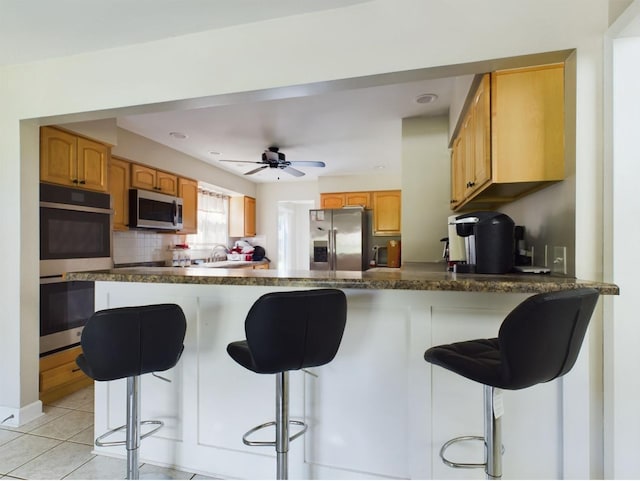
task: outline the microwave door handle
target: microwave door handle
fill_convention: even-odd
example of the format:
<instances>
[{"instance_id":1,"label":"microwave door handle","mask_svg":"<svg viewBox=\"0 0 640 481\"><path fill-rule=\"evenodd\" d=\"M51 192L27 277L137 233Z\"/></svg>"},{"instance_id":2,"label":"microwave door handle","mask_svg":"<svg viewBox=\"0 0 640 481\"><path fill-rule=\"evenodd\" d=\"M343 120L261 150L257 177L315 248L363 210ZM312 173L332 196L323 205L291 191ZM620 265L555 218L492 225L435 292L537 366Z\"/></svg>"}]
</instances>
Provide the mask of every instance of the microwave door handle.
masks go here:
<instances>
[{"instance_id":1,"label":"microwave door handle","mask_svg":"<svg viewBox=\"0 0 640 481\"><path fill-rule=\"evenodd\" d=\"M173 224L174 226L177 225L178 215L177 202L174 200L172 203L172 210Z\"/></svg>"}]
</instances>

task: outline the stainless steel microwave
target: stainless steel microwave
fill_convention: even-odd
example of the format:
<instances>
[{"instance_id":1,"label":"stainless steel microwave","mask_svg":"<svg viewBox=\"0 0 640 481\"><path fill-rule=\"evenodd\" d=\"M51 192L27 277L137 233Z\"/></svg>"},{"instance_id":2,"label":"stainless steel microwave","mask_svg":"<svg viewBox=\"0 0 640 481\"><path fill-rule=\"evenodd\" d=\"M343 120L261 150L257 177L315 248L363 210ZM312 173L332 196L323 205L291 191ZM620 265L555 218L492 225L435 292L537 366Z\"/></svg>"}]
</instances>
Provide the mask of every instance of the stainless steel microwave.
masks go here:
<instances>
[{"instance_id":1,"label":"stainless steel microwave","mask_svg":"<svg viewBox=\"0 0 640 481\"><path fill-rule=\"evenodd\" d=\"M130 189L129 194L129 227L138 228L146 228L158 230L180 230L183 226L183 202L181 198L160 193L136 189Z\"/></svg>"}]
</instances>

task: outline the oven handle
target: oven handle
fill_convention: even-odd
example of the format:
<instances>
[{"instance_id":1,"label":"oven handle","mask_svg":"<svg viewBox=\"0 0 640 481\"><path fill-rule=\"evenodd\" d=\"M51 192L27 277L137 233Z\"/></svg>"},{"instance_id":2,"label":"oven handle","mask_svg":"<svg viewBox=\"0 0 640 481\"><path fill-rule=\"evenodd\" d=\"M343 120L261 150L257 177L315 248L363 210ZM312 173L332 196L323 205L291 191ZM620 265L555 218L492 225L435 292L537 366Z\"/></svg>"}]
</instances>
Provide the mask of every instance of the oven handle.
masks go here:
<instances>
[{"instance_id":1,"label":"oven handle","mask_svg":"<svg viewBox=\"0 0 640 481\"><path fill-rule=\"evenodd\" d=\"M49 202L40 202L40 207L64 210L86 212L104 214L112 214L114 210L104 208L81 206L72 204L68 204Z\"/></svg>"}]
</instances>

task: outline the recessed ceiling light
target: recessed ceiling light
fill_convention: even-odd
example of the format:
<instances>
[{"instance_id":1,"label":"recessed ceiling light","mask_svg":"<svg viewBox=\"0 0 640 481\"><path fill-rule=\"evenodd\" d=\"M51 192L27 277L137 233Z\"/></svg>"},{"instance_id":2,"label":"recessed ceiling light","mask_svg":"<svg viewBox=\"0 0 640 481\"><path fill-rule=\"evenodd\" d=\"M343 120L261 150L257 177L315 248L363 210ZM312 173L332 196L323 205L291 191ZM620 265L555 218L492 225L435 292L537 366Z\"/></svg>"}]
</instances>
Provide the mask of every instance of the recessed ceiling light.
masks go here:
<instances>
[{"instance_id":1,"label":"recessed ceiling light","mask_svg":"<svg viewBox=\"0 0 640 481\"><path fill-rule=\"evenodd\" d=\"M428 93L427 93L419 95L415 100L415 101L420 104L427 104L435 102L438 98L438 94Z\"/></svg>"},{"instance_id":2,"label":"recessed ceiling light","mask_svg":"<svg viewBox=\"0 0 640 481\"><path fill-rule=\"evenodd\" d=\"M220 152L211 150L211 151L208 152L209 154L213 156L217 156L221 154Z\"/></svg>"},{"instance_id":3,"label":"recessed ceiling light","mask_svg":"<svg viewBox=\"0 0 640 481\"><path fill-rule=\"evenodd\" d=\"M177 139L186 139L188 136L185 134L181 132L170 132L169 135Z\"/></svg>"},{"instance_id":4,"label":"recessed ceiling light","mask_svg":"<svg viewBox=\"0 0 640 481\"><path fill-rule=\"evenodd\" d=\"M381 170L385 169L386 167L385 165L379 164L380 165L376 165L375 164L374 169Z\"/></svg>"}]
</instances>

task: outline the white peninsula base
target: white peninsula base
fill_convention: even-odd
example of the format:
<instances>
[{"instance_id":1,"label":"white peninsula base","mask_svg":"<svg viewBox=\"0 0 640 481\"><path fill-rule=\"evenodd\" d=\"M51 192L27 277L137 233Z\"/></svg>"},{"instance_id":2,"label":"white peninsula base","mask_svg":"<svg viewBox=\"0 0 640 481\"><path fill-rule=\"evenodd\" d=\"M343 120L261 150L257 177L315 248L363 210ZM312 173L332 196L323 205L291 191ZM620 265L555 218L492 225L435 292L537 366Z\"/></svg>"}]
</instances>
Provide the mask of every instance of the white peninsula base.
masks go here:
<instances>
[{"instance_id":1,"label":"white peninsula base","mask_svg":"<svg viewBox=\"0 0 640 481\"><path fill-rule=\"evenodd\" d=\"M314 370L318 378L299 372L291 372L291 418L304 419L310 426L306 435L292 443L289 458L289 476L293 479L484 478L483 470L455 470L444 466L437 455L441 445L451 437L468 434L482 434L482 386L424 362L424 350L433 345L480 337L495 337L504 316L528 294L477 293L362 289L346 289L348 312L346 331L338 354L332 363ZM225 352L228 342L244 339L244 319L251 304L263 293L297 288L114 282L96 282L96 310L115 307L172 302L182 306L188 321L185 350L177 366L161 375L173 381L170 384L147 374L141 379L142 419L163 419L166 427L142 442L140 460L212 476L227 478L274 479L276 468L274 448L244 446L241 435L254 426L273 419L275 411L275 376L255 374L237 365ZM534 479L573 477L589 478L588 467L571 460L589 458L589 410L588 371L583 351L575 369L563 379L504 395L504 477ZM125 422L125 381L95 383L95 422L96 436ZM463 461L482 462L482 446L473 445L450 450L450 457ZM99 454L124 456L124 447L95 449Z\"/></svg>"}]
</instances>

